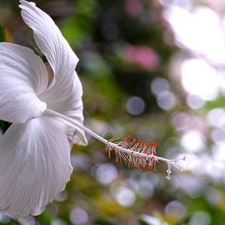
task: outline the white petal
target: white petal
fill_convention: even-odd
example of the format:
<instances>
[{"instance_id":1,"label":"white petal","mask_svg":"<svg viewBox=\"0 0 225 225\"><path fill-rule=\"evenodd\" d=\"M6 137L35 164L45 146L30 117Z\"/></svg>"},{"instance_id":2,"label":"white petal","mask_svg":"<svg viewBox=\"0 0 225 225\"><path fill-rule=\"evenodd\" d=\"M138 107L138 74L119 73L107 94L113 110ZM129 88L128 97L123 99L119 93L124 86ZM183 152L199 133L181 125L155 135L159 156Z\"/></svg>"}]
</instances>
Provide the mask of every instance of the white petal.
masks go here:
<instances>
[{"instance_id":1,"label":"white petal","mask_svg":"<svg viewBox=\"0 0 225 225\"><path fill-rule=\"evenodd\" d=\"M0 72L1 70L0 79L0 119L14 123L23 123L29 119L39 117L43 112L46 108L46 104L40 101L37 95L42 93L47 87L48 81L48 77L45 65L42 61L31 49L19 46L14 44L4 43L0 43Z\"/></svg>"},{"instance_id":2,"label":"white petal","mask_svg":"<svg viewBox=\"0 0 225 225\"><path fill-rule=\"evenodd\" d=\"M82 93L83 95L82 87L81 83L77 75L75 74L76 78L74 81L73 86L73 90L69 97L64 100L53 103L48 103L48 108L60 113L68 117L81 124L83 124L84 118L83 114L83 110ZM87 142L84 131L78 128L75 129L74 127L66 125L64 120L59 119L57 116L56 120L58 120L63 121L61 122L65 124L64 129L67 134L69 139L74 143L81 145L85 145L88 143ZM42 95L41 94L40 99L42 99Z\"/></svg>"},{"instance_id":3,"label":"white petal","mask_svg":"<svg viewBox=\"0 0 225 225\"><path fill-rule=\"evenodd\" d=\"M12 124L0 141L0 211L3 211L13 216L27 216L28 214L37 215L41 213L44 209L45 205L54 200L55 197L64 189L67 182L70 178L72 172L72 168L70 162L70 148L68 140L64 132L49 118L43 116L39 118L31 120L23 124Z\"/></svg>"},{"instance_id":4,"label":"white petal","mask_svg":"<svg viewBox=\"0 0 225 225\"><path fill-rule=\"evenodd\" d=\"M75 69L78 59L54 22L47 14L37 7L32 3L22 0L20 0L21 3L20 8L22 9L21 14L26 24L33 29L34 33L34 37L38 47L41 51L46 57L52 69L54 74L54 78L50 84L48 94L46 94L46 98L48 97L49 101L54 99L58 100L62 100L70 94L72 90L72 86L69 84L73 83L74 78L73 73Z\"/></svg>"}]
</instances>

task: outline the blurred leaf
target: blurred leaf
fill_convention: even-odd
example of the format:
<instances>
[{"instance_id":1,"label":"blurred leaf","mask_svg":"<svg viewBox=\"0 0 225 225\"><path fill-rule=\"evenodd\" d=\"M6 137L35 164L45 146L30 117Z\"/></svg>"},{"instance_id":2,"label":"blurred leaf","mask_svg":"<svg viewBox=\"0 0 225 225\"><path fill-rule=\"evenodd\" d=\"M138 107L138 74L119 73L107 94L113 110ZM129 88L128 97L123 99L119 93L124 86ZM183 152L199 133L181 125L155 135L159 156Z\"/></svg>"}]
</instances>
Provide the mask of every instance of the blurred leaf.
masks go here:
<instances>
[{"instance_id":1,"label":"blurred leaf","mask_svg":"<svg viewBox=\"0 0 225 225\"><path fill-rule=\"evenodd\" d=\"M5 218L1 219L0 224L1 225L20 225L20 223L12 219L6 218L8 219L3 219Z\"/></svg>"},{"instance_id":2,"label":"blurred leaf","mask_svg":"<svg viewBox=\"0 0 225 225\"><path fill-rule=\"evenodd\" d=\"M225 97L223 94L220 94L217 98L216 100L212 101L208 101L205 106L206 109L209 110L217 108L222 108L224 107Z\"/></svg>"},{"instance_id":3,"label":"blurred leaf","mask_svg":"<svg viewBox=\"0 0 225 225\"><path fill-rule=\"evenodd\" d=\"M4 134L6 130L10 127L11 123L4 121L0 120L0 127L2 130Z\"/></svg>"},{"instance_id":4,"label":"blurred leaf","mask_svg":"<svg viewBox=\"0 0 225 225\"><path fill-rule=\"evenodd\" d=\"M94 223L96 225L116 225L114 224L109 222L101 219L97 219Z\"/></svg>"},{"instance_id":5,"label":"blurred leaf","mask_svg":"<svg viewBox=\"0 0 225 225\"><path fill-rule=\"evenodd\" d=\"M47 225L51 225L51 215L45 210L43 213L36 217L37 219L38 217L38 221L42 224Z\"/></svg>"},{"instance_id":6,"label":"blurred leaf","mask_svg":"<svg viewBox=\"0 0 225 225\"><path fill-rule=\"evenodd\" d=\"M177 225L188 225L192 216L192 214L189 214L187 215L179 221L175 224Z\"/></svg>"},{"instance_id":7,"label":"blurred leaf","mask_svg":"<svg viewBox=\"0 0 225 225\"><path fill-rule=\"evenodd\" d=\"M6 35L4 27L0 24L0 42L2 42L6 41Z\"/></svg>"},{"instance_id":8,"label":"blurred leaf","mask_svg":"<svg viewBox=\"0 0 225 225\"><path fill-rule=\"evenodd\" d=\"M150 224L145 221L141 219L140 218L139 223L141 225L152 225Z\"/></svg>"}]
</instances>

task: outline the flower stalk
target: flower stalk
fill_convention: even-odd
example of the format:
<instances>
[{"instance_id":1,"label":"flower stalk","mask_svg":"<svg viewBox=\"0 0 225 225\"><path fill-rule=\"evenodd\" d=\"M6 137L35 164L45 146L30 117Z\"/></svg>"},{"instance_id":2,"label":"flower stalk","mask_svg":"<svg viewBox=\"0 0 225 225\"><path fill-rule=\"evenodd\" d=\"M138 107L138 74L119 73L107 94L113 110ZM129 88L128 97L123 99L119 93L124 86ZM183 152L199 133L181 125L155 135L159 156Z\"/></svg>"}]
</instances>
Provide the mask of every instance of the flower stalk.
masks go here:
<instances>
[{"instance_id":1,"label":"flower stalk","mask_svg":"<svg viewBox=\"0 0 225 225\"><path fill-rule=\"evenodd\" d=\"M47 112L53 115L61 118L70 124L74 127L77 127L81 129L91 136L105 144L105 151L107 154L109 160L111 157L111 152L115 150L116 159L115 161L122 164L123 162L127 164L128 168L131 166L138 170L140 169L145 170L152 170L156 173L156 164L160 164L160 161L166 162L168 167L167 170L167 174L166 179L170 181L170 176L172 172L171 168L172 165L180 171L184 170L176 164L177 162L182 160L185 161L186 157L185 156L181 158L175 159L168 159L158 156L156 150L157 146L156 142L150 143L147 141L141 140L137 140L127 135L123 140L121 136L112 138L113 139L107 140L92 131L78 122L74 120L70 119L70 118L50 109L46 109L46 113Z\"/></svg>"}]
</instances>

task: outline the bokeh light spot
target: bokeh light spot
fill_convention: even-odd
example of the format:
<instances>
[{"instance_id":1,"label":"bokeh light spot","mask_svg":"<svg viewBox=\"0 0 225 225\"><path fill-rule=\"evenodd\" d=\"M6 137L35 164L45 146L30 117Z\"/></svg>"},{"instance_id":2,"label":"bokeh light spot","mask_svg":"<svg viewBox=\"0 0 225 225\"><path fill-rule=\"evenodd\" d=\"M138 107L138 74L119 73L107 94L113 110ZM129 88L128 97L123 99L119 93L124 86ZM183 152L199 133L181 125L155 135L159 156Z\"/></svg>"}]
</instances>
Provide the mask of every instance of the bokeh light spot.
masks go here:
<instances>
[{"instance_id":1,"label":"bokeh light spot","mask_svg":"<svg viewBox=\"0 0 225 225\"><path fill-rule=\"evenodd\" d=\"M220 127L225 125L225 110L221 108L215 108L211 110L210 110L207 115L207 121L210 126L216 127Z\"/></svg>"},{"instance_id":2,"label":"bokeh light spot","mask_svg":"<svg viewBox=\"0 0 225 225\"><path fill-rule=\"evenodd\" d=\"M70 213L70 219L73 224L78 225L82 225L88 223L88 216L87 212L83 209L78 207L74 208L73 208Z\"/></svg>"},{"instance_id":3,"label":"bokeh light spot","mask_svg":"<svg viewBox=\"0 0 225 225\"><path fill-rule=\"evenodd\" d=\"M213 129L211 133L211 138L216 144L220 145L224 145L225 143L225 128L223 127L220 127Z\"/></svg>"},{"instance_id":4,"label":"bokeh light spot","mask_svg":"<svg viewBox=\"0 0 225 225\"><path fill-rule=\"evenodd\" d=\"M142 11L143 10L143 6L141 2L142 1L136 0L127 0L125 4L124 8L127 14L131 16L135 16L134 17L139 15Z\"/></svg>"},{"instance_id":5,"label":"bokeh light spot","mask_svg":"<svg viewBox=\"0 0 225 225\"><path fill-rule=\"evenodd\" d=\"M160 95L157 99L157 102L160 107L165 110L171 110L173 107L174 109L174 107L176 103L176 99L174 95L175 94L173 94L170 92L164 92L164 93Z\"/></svg>"},{"instance_id":6,"label":"bokeh light spot","mask_svg":"<svg viewBox=\"0 0 225 225\"><path fill-rule=\"evenodd\" d=\"M185 60L182 65L182 84L185 90L189 93L198 96L204 100L214 100L218 95L219 87L219 83L218 81L216 72L214 68L213 68L208 64L204 61L200 59L188 59L190 60Z\"/></svg>"},{"instance_id":7,"label":"bokeh light spot","mask_svg":"<svg viewBox=\"0 0 225 225\"><path fill-rule=\"evenodd\" d=\"M211 218L210 220L210 216L207 212L203 211L198 211L196 212L195 212L193 216L192 216L190 220L189 225L206 225L210 224Z\"/></svg>"},{"instance_id":8,"label":"bokeh light spot","mask_svg":"<svg viewBox=\"0 0 225 225\"><path fill-rule=\"evenodd\" d=\"M134 192L130 189L126 187L120 186L115 189L117 190L114 190L114 196L119 204L126 207L129 207L133 205L135 201L136 197Z\"/></svg>"},{"instance_id":9,"label":"bokeh light spot","mask_svg":"<svg viewBox=\"0 0 225 225\"><path fill-rule=\"evenodd\" d=\"M117 178L118 174L117 169L113 165L109 163L105 163L105 164L98 165L96 171L96 176L99 182L103 184L108 184L110 183Z\"/></svg>"},{"instance_id":10,"label":"bokeh light spot","mask_svg":"<svg viewBox=\"0 0 225 225\"><path fill-rule=\"evenodd\" d=\"M139 115L144 112L145 108L145 103L140 97L134 96L130 98L129 98L127 102L126 103L126 108L129 113L133 115Z\"/></svg>"},{"instance_id":11,"label":"bokeh light spot","mask_svg":"<svg viewBox=\"0 0 225 225\"><path fill-rule=\"evenodd\" d=\"M205 147L205 143L204 139L202 135L199 131L194 130L190 130L183 134L180 141L182 148L189 152L198 152L202 151Z\"/></svg>"},{"instance_id":12,"label":"bokeh light spot","mask_svg":"<svg viewBox=\"0 0 225 225\"><path fill-rule=\"evenodd\" d=\"M54 219L51 223L51 225L66 225L68 224L64 221L60 219Z\"/></svg>"},{"instance_id":13,"label":"bokeh light spot","mask_svg":"<svg viewBox=\"0 0 225 225\"><path fill-rule=\"evenodd\" d=\"M171 218L176 219L176 220L181 218L185 215L186 211L185 207L179 202L177 201L171 201L173 202L169 202L166 206L165 209L165 213L167 216L167 217Z\"/></svg>"},{"instance_id":14,"label":"bokeh light spot","mask_svg":"<svg viewBox=\"0 0 225 225\"><path fill-rule=\"evenodd\" d=\"M57 201L61 202L66 200L67 198L67 194L66 190L62 191L55 199Z\"/></svg>"},{"instance_id":15,"label":"bokeh light spot","mask_svg":"<svg viewBox=\"0 0 225 225\"><path fill-rule=\"evenodd\" d=\"M169 90L169 84L167 80L163 78L157 78L153 80L151 84L151 89L153 93L157 96L159 96L163 95L164 92L168 92Z\"/></svg>"},{"instance_id":16,"label":"bokeh light spot","mask_svg":"<svg viewBox=\"0 0 225 225\"><path fill-rule=\"evenodd\" d=\"M170 87L169 88L169 84L167 80L163 78L157 78L153 80L151 84L151 89L152 93L156 95L158 105L163 109L165 110L169 110L173 108L175 106L176 102L175 96L169 91Z\"/></svg>"},{"instance_id":17,"label":"bokeh light spot","mask_svg":"<svg viewBox=\"0 0 225 225\"><path fill-rule=\"evenodd\" d=\"M225 60L224 32L221 25L220 19L216 13L211 9L207 7L197 7L191 12L183 8L175 6L170 7L164 12L165 19L170 23L176 35L177 45L181 47L186 48L192 51L196 54L212 61L219 64L223 64Z\"/></svg>"},{"instance_id":18,"label":"bokeh light spot","mask_svg":"<svg viewBox=\"0 0 225 225\"><path fill-rule=\"evenodd\" d=\"M190 108L195 109L199 109L203 107L205 103L205 101L199 97L198 96L189 94L187 97L186 101Z\"/></svg>"},{"instance_id":19,"label":"bokeh light spot","mask_svg":"<svg viewBox=\"0 0 225 225\"><path fill-rule=\"evenodd\" d=\"M152 180L152 178L150 181L148 177L146 177L146 174L142 174L138 171L134 172L128 181L129 183L129 187L131 187L139 196L143 198L147 198L151 197L154 193L154 186Z\"/></svg>"},{"instance_id":20,"label":"bokeh light spot","mask_svg":"<svg viewBox=\"0 0 225 225\"><path fill-rule=\"evenodd\" d=\"M183 130L187 128L191 120L190 116L188 114L181 112L182 113L178 113L173 116L172 121L172 125L178 130Z\"/></svg>"}]
</instances>

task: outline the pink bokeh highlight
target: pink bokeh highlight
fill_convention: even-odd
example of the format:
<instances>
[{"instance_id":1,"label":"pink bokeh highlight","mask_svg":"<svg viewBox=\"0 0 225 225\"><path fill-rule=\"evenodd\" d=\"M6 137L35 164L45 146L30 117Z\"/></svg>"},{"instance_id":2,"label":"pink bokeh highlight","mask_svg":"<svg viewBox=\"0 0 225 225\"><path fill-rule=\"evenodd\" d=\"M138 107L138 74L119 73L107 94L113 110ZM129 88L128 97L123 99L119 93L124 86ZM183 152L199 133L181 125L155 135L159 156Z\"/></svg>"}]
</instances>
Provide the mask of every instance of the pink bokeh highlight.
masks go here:
<instances>
[{"instance_id":1,"label":"pink bokeh highlight","mask_svg":"<svg viewBox=\"0 0 225 225\"><path fill-rule=\"evenodd\" d=\"M143 7L142 3L138 0L127 0L126 4L125 2L124 8L127 14L134 17L138 16L143 11Z\"/></svg>"},{"instance_id":2,"label":"pink bokeh highlight","mask_svg":"<svg viewBox=\"0 0 225 225\"><path fill-rule=\"evenodd\" d=\"M122 50L122 58L129 63L138 65L139 66L146 70L153 71L157 69L159 65L159 58L155 51L149 47L145 46L141 46L129 45L130 46L125 46Z\"/></svg>"}]
</instances>

